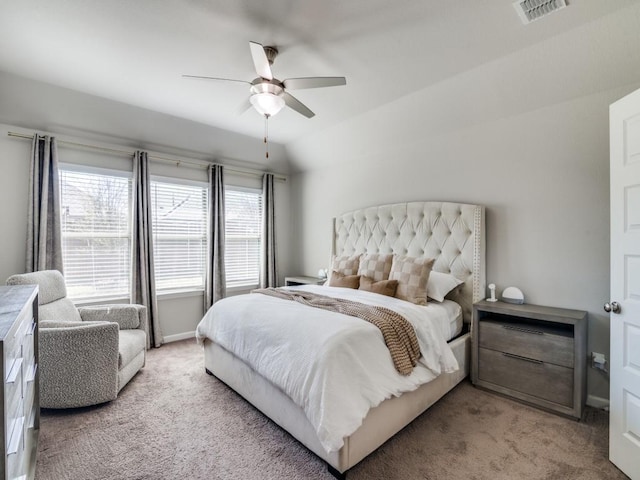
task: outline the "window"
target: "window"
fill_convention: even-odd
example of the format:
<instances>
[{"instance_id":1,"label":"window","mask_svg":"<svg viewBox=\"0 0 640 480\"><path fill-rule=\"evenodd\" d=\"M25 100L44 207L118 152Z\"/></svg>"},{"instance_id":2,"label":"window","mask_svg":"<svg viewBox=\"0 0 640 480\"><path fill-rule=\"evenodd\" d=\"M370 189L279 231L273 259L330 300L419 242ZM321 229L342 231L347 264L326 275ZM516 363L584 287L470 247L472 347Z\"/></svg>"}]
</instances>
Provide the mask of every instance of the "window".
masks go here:
<instances>
[{"instance_id":1,"label":"window","mask_svg":"<svg viewBox=\"0 0 640 480\"><path fill-rule=\"evenodd\" d=\"M69 297L75 300L117 298L128 298L130 279L130 247L131 243L130 216L131 174L94 169L76 169L72 167L63 166L60 170L62 238L63 262L66 283Z\"/></svg>"},{"instance_id":2,"label":"window","mask_svg":"<svg viewBox=\"0 0 640 480\"><path fill-rule=\"evenodd\" d=\"M152 178L151 190L152 219L156 289L157 293L184 290L204 290L207 247L207 220L208 190L207 185L190 182L177 183L173 180L162 181Z\"/></svg>"},{"instance_id":3,"label":"window","mask_svg":"<svg viewBox=\"0 0 640 480\"><path fill-rule=\"evenodd\" d=\"M242 287L254 287L259 284L260 268L260 254L262 215L262 191L250 189L242 189L238 187L225 187L225 258L226 284L227 288Z\"/></svg>"}]
</instances>

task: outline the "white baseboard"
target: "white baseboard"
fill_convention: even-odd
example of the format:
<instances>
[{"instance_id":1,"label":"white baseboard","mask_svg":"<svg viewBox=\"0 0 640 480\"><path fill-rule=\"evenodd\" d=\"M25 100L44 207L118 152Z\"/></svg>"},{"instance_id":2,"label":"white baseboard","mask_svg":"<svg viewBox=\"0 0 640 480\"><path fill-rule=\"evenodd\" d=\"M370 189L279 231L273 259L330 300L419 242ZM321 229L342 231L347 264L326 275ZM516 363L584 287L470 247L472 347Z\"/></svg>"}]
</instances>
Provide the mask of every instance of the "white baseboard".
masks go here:
<instances>
[{"instance_id":1,"label":"white baseboard","mask_svg":"<svg viewBox=\"0 0 640 480\"><path fill-rule=\"evenodd\" d=\"M169 343L187 339L191 338L195 338L195 331L190 331L192 332L186 332L182 333L163 337L163 343Z\"/></svg>"},{"instance_id":2,"label":"white baseboard","mask_svg":"<svg viewBox=\"0 0 640 480\"><path fill-rule=\"evenodd\" d=\"M587 397L586 404L589 406L600 409L607 409L608 411L609 405L609 399L604 398L592 395L588 395Z\"/></svg>"}]
</instances>

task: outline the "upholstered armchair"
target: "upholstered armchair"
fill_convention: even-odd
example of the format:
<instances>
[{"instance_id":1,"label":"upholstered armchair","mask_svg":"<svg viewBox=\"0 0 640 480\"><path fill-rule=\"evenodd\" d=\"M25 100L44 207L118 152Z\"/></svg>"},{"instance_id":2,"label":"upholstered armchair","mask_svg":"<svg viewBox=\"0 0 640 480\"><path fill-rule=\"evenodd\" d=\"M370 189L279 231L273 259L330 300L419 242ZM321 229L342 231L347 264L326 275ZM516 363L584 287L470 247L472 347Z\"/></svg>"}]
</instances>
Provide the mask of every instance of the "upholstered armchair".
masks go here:
<instances>
[{"instance_id":1,"label":"upholstered armchair","mask_svg":"<svg viewBox=\"0 0 640 480\"><path fill-rule=\"evenodd\" d=\"M40 405L44 408L71 408L99 404L115 399L120 391L144 365L147 341L147 316L146 307L140 305L118 304L76 308L68 297L63 276L59 271L49 270L11 276L7 281L7 285L38 284L39 288L39 359L40 379Z\"/></svg>"}]
</instances>

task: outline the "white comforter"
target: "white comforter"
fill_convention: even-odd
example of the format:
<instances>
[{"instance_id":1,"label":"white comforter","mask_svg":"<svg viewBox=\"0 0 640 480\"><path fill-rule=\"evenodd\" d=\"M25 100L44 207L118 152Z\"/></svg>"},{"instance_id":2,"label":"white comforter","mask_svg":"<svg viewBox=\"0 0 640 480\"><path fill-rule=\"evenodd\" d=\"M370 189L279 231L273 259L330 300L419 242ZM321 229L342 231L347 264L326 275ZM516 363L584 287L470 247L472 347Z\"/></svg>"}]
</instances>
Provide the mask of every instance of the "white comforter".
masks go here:
<instances>
[{"instance_id":1,"label":"white comforter","mask_svg":"<svg viewBox=\"0 0 640 480\"><path fill-rule=\"evenodd\" d=\"M315 429L321 443L328 452L341 449L344 437L354 432L361 424L368 411L386 399L414 389L443 373L458 370L457 362L442 333L448 324L446 309L435 303L424 306L419 306L397 299L359 290L309 285L295 288L393 309L405 317L415 328L422 356L414 371L409 376L402 376L396 371L379 329L365 320L302 305L298 303L261 294L253 294L229 297L215 303L198 325L196 334L199 341L208 338L243 360L261 375L280 388L302 409Z\"/></svg>"}]
</instances>

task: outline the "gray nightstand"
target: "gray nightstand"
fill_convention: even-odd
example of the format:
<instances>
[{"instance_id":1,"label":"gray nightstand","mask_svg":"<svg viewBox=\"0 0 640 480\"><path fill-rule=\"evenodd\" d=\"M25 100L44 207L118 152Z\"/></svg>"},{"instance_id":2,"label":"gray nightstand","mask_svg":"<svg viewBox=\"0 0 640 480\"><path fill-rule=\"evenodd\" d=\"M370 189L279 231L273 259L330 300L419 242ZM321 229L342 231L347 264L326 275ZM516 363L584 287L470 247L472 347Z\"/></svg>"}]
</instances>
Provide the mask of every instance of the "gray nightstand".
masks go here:
<instances>
[{"instance_id":1,"label":"gray nightstand","mask_svg":"<svg viewBox=\"0 0 640 480\"><path fill-rule=\"evenodd\" d=\"M517 305L500 302L480 301L473 306L472 379L474 385L507 395L536 406L577 419L581 418L586 398L587 336L587 312L527 304Z\"/></svg>"},{"instance_id":2,"label":"gray nightstand","mask_svg":"<svg viewBox=\"0 0 640 480\"><path fill-rule=\"evenodd\" d=\"M322 285L326 282L326 278L313 277L307 276L289 276L285 278L285 286L308 285L308 284L315 285Z\"/></svg>"}]
</instances>

